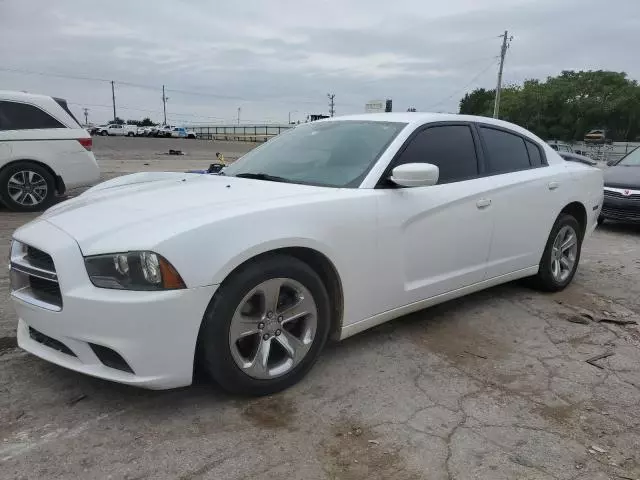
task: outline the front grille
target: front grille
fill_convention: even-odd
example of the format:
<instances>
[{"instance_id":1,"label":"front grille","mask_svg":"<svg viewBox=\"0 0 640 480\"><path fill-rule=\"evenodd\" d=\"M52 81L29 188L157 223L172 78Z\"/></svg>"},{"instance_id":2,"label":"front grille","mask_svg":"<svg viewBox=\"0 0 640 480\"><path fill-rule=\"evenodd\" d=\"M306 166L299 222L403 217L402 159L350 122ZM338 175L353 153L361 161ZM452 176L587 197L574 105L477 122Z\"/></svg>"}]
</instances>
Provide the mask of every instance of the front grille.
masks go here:
<instances>
[{"instance_id":1,"label":"front grille","mask_svg":"<svg viewBox=\"0 0 640 480\"><path fill-rule=\"evenodd\" d=\"M62 297L58 282L47 280L30 275L29 279L30 287L35 297L44 302L60 306L62 305Z\"/></svg>"},{"instance_id":2,"label":"front grille","mask_svg":"<svg viewBox=\"0 0 640 480\"><path fill-rule=\"evenodd\" d=\"M29 327L29 336L35 341L41 344L58 351L66 354L72 356L76 357L75 353L71 350L63 343L46 335L31 327Z\"/></svg>"},{"instance_id":3,"label":"front grille","mask_svg":"<svg viewBox=\"0 0 640 480\"><path fill-rule=\"evenodd\" d=\"M13 296L32 304L48 309L58 311L62 309L62 296L53 259L49 254L31 246L14 241L11 250L11 284Z\"/></svg>"},{"instance_id":4,"label":"front grille","mask_svg":"<svg viewBox=\"0 0 640 480\"><path fill-rule=\"evenodd\" d=\"M636 194L626 195L620 192L608 190L604 190L604 193L605 197L621 199L630 200L639 200L640 202L640 194Z\"/></svg>"},{"instance_id":5,"label":"front grille","mask_svg":"<svg viewBox=\"0 0 640 480\"><path fill-rule=\"evenodd\" d=\"M35 267L45 270L55 272L55 268L54 263L52 258L49 254L30 246L26 246L26 254L25 256L29 263Z\"/></svg>"},{"instance_id":6,"label":"front grille","mask_svg":"<svg viewBox=\"0 0 640 480\"><path fill-rule=\"evenodd\" d=\"M640 207L636 208L623 208L611 206L605 204L601 211L601 215L609 219L615 220L636 222L640 222Z\"/></svg>"}]
</instances>

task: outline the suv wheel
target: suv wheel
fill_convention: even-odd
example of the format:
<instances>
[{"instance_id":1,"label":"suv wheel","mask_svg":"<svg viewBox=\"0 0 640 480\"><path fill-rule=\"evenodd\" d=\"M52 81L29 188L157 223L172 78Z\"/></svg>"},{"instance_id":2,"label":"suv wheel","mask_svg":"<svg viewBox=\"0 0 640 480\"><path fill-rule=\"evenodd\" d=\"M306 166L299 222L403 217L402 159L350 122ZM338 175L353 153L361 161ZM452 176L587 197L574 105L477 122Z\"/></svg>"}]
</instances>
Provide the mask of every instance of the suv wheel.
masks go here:
<instances>
[{"instance_id":1,"label":"suv wheel","mask_svg":"<svg viewBox=\"0 0 640 480\"><path fill-rule=\"evenodd\" d=\"M55 196L55 180L51 173L42 166L32 162L24 162L14 163L0 172L0 199L10 210L27 212L43 210L53 203Z\"/></svg>"},{"instance_id":2,"label":"suv wheel","mask_svg":"<svg viewBox=\"0 0 640 480\"><path fill-rule=\"evenodd\" d=\"M246 265L229 277L216 293L204 316L198 340L199 355L203 368L222 387L230 392L252 395L266 395L285 389L302 379L315 363L328 337L330 318L330 300L322 280L306 263L286 255L274 255Z\"/></svg>"},{"instance_id":3,"label":"suv wheel","mask_svg":"<svg viewBox=\"0 0 640 480\"><path fill-rule=\"evenodd\" d=\"M103 136L107 136L108 134L109 133L105 130L104 130L99 133Z\"/></svg>"}]
</instances>

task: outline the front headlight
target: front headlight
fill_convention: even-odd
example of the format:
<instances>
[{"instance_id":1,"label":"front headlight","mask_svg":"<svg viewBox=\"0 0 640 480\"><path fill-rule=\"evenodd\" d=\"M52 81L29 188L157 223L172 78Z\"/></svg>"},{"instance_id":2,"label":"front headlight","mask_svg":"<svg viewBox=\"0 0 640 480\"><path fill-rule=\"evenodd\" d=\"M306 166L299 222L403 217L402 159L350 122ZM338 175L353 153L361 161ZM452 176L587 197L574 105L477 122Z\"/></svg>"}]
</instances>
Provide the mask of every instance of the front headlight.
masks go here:
<instances>
[{"instance_id":1,"label":"front headlight","mask_svg":"<svg viewBox=\"0 0 640 480\"><path fill-rule=\"evenodd\" d=\"M155 253L146 251L120 253L85 257L86 268L91 281L95 286L103 288L147 291L152 290L164 290L185 288L184 282L173 266L163 257Z\"/></svg>"}]
</instances>

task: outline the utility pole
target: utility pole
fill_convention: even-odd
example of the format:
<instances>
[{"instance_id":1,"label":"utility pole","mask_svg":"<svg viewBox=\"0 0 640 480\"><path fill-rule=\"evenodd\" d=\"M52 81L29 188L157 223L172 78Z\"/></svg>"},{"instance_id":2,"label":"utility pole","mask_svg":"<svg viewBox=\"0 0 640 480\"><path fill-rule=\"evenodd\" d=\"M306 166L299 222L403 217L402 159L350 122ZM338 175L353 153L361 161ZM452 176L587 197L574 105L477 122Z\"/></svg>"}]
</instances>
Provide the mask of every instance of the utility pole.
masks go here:
<instances>
[{"instance_id":1,"label":"utility pole","mask_svg":"<svg viewBox=\"0 0 640 480\"><path fill-rule=\"evenodd\" d=\"M166 125L167 123L166 108L166 103L169 98L165 96L165 87L163 84L162 89L162 95L163 107L164 117L164 121L163 125Z\"/></svg>"},{"instance_id":2,"label":"utility pole","mask_svg":"<svg viewBox=\"0 0 640 480\"><path fill-rule=\"evenodd\" d=\"M113 112L114 122L115 122L117 117L116 112L115 94L114 85L114 81L111 81L112 97L113 108Z\"/></svg>"},{"instance_id":3,"label":"utility pole","mask_svg":"<svg viewBox=\"0 0 640 480\"><path fill-rule=\"evenodd\" d=\"M86 106L85 108L84 106L83 111L85 119L85 126L88 125L88 116L89 110Z\"/></svg>"},{"instance_id":4,"label":"utility pole","mask_svg":"<svg viewBox=\"0 0 640 480\"><path fill-rule=\"evenodd\" d=\"M500 62L496 90L494 106L494 112L493 117L498 118L499 114L500 100L502 85L502 81L503 69L505 57L509 44L513 37L508 37L508 31L505 30L504 35L501 35L503 42L501 47Z\"/></svg>"},{"instance_id":5,"label":"utility pole","mask_svg":"<svg viewBox=\"0 0 640 480\"><path fill-rule=\"evenodd\" d=\"M239 126L240 122L240 117L241 111L241 107L238 107L237 110L237 123Z\"/></svg>"},{"instance_id":6,"label":"utility pole","mask_svg":"<svg viewBox=\"0 0 640 480\"><path fill-rule=\"evenodd\" d=\"M332 118L335 114L335 104L334 97L335 99L335 94L327 94L329 101L329 113Z\"/></svg>"},{"instance_id":7,"label":"utility pole","mask_svg":"<svg viewBox=\"0 0 640 480\"><path fill-rule=\"evenodd\" d=\"M288 114L288 124L291 124L291 115L292 113L296 113L299 111L295 110L293 111L289 111Z\"/></svg>"}]
</instances>

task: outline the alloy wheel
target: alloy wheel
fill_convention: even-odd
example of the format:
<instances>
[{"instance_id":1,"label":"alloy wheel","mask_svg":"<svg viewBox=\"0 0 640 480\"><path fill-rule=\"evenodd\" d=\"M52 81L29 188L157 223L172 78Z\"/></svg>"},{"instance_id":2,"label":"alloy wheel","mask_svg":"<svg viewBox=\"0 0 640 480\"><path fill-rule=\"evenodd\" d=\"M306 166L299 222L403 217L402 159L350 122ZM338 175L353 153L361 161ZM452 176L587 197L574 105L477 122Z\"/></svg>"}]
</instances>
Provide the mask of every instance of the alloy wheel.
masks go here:
<instances>
[{"instance_id":1,"label":"alloy wheel","mask_svg":"<svg viewBox=\"0 0 640 480\"><path fill-rule=\"evenodd\" d=\"M229 344L232 356L237 366L249 376L258 379L271 379L286 374L298 365L305 357L311 348L317 328L318 312L315 301L308 289L299 282L289 278L275 278L264 281L252 289L242 300L236 309L230 324L229 335Z\"/></svg>"},{"instance_id":2,"label":"alloy wheel","mask_svg":"<svg viewBox=\"0 0 640 480\"><path fill-rule=\"evenodd\" d=\"M46 180L37 172L30 170L20 170L12 175L8 180L7 189L9 195L13 201L22 206L31 207L38 205L46 199L48 192L48 186Z\"/></svg>"},{"instance_id":3,"label":"alloy wheel","mask_svg":"<svg viewBox=\"0 0 640 480\"><path fill-rule=\"evenodd\" d=\"M578 247L578 235L572 226L564 225L558 232L554 241L551 253L551 273L553 277L557 282L561 283L565 282L573 270L576 262Z\"/></svg>"}]
</instances>

